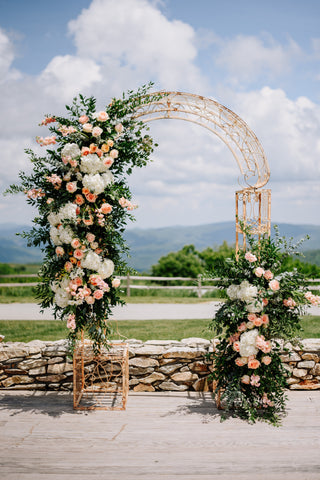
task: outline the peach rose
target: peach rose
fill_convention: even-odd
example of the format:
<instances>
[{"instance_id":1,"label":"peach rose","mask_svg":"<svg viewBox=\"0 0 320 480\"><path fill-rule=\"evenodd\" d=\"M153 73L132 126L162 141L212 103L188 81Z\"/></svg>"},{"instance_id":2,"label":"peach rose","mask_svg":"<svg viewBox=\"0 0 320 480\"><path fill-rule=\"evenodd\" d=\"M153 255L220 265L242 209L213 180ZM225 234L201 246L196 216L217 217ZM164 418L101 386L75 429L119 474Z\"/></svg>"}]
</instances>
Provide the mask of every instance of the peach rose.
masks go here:
<instances>
[{"instance_id":1,"label":"peach rose","mask_svg":"<svg viewBox=\"0 0 320 480\"><path fill-rule=\"evenodd\" d=\"M264 278L267 280L272 280L274 275L273 274L270 270L268 270L264 272Z\"/></svg>"},{"instance_id":2,"label":"peach rose","mask_svg":"<svg viewBox=\"0 0 320 480\"><path fill-rule=\"evenodd\" d=\"M87 156L90 152L90 149L87 147L82 147L81 151L81 155L83 156Z\"/></svg>"},{"instance_id":3,"label":"peach rose","mask_svg":"<svg viewBox=\"0 0 320 480\"><path fill-rule=\"evenodd\" d=\"M246 357L237 357L235 360L236 365L241 367L242 366L246 365L248 360L247 359Z\"/></svg>"},{"instance_id":4,"label":"peach rose","mask_svg":"<svg viewBox=\"0 0 320 480\"><path fill-rule=\"evenodd\" d=\"M257 261L257 257L253 254L250 252L246 252L245 257L245 259L251 263Z\"/></svg>"},{"instance_id":5,"label":"peach rose","mask_svg":"<svg viewBox=\"0 0 320 480\"><path fill-rule=\"evenodd\" d=\"M113 159L110 157L105 157L107 158L103 159L103 164L108 168L110 168L111 167L113 163Z\"/></svg>"},{"instance_id":6,"label":"peach rose","mask_svg":"<svg viewBox=\"0 0 320 480\"><path fill-rule=\"evenodd\" d=\"M92 136L97 137L98 137L103 133L103 129L102 129L99 127L94 127L92 130Z\"/></svg>"},{"instance_id":7,"label":"peach rose","mask_svg":"<svg viewBox=\"0 0 320 480\"><path fill-rule=\"evenodd\" d=\"M259 317L258 317L253 321L255 322L253 322L256 327L260 327L263 323L262 319Z\"/></svg>"},{"instance_id":8,"label":"peach rose","mask_svg":"<svg viewBox=\"0 0 320 480\"><path fill-rule=\"evenodd\" d=\"M269 288L273 291L278 291L280 289L280 285L278 281L276 280L271 280L269 283Z\"/></svg>"},{"instance_id":9,"label":"peach rose","mask_svg":"<svg viewBox=\"0 0 320 480\"><path fill-rule=\"evenodd\" d=\"M77 194L76 196L75 203L78 205L82 205L84 202L85 201L82 195L81 194Z\"/></svg>"},{"instance_id":10,"label":"peach rose","mask_svg":"<svg viewBox=\"0 0 320 480\"><path fill-rule=\"evenodd\" d=\"M256 369L259 368L260 364L260 362L256 359L250 359L248 362L248 368L252 369Z\"/></svg>"},{"instance_id":11,"label":"peach rose","mask_svg":"<svg viewBox=\"0 0 320 480\"><path fill-rule=\"evenodd\" d=\"M89 118L89 117L85 115L81 115L83 116L80 116L79 121L79 123L84 124L86 124L88 122Z\"/></svg>"},{"instance_id":12,"label":"peach rose","mask_svg":"<svg viewBox=\"0 0 320 480\"><path fill-rule=\"evenodd\" d=\"M270 356L263 356L261 360L263 364L268 365L270 364L272 360Z\"/></svg>"},{"instance_id":13,"label":"peach rose","mask_svg":"<svg viewBox=\"0 0 320 480\"><path fill-rule=\"evenodd\" d=\"M242 322L237 328L238 331L240 332L244 332L247 328L247 326L245 322Z\"/></svg>"},{"instance_id":14,"label":"peach rose","mask_svg":"<svg viewBox=\"0 0 320 480\"><path fill-rule=\"evenodd\" d=\"M95 235L91 233L87 233L86 238L90 244L91 243L94 242L95 238Z\"/></svg>"},{"instance_id":15,"label":"peach rose","mask_svg":"<svg viewBox=\"0 0 320 480\"><path fill-rule=\"evenodd\" d=\"M83 124L83 131L87 133L91 133L93 129L93 128L92 124L88 123L84 123L86 124Z\"/></svg>"},{"instance_id":16,"label":"peach rose","mask_svg":"<svg viewBox=\"0 0 320 480\"><path fill-rule=\"evenodd\" d=\"M97 195L90 192L89 193L85 195L85 196L87 200L88 201L92 203L94 203L96 201L97 197Z\"/></svg>"},{"instance_id":17,"label":"peach rose","mask_svg":"<svg viewBox=\"0 0 320 480\"><path fill-rule=\"evenodd\" d=\"M81 245L81 243L79 239L78 238L74 238L71 242L71 246L75 249L79 248Z\"/></svg>"},{"instance_id":18,"label":"peach rose","mask_svg":"<svg viewBox=\"0 0 320 480\"><path fill-rule=\"evenodd\" d=\"M257 317L257 315L253 313L249 313L247 317L250 322L254 322L254 321Z\"/></svg>"},{"instance_id":19,"label":"peach rose","mask_svg":"<svg viewBox=\"0 0 320 480\"><path fill-rule=\"evenodd\" d=\"M264 325L268 325L269 323L269 318L267 314L263 314L261 317L262 322Z\"/></svg>"},{"instance_id":20,"label":"peach rose","mask_svg":"<svg viewBox=\"0 0 320 480\"><path fill-rule=\"evenodd\" d=\"M58 248L57 246L55 250L57 255L58 256L63 256L65 252L63 248L63 247L58 246Z\"/></svg>"},{"instance_id":21,"label":"peach rose","mask_svg":"<svg viewBox=\"0 0 320 480\"><path fill-rule=\"evenodd\" d=\"M104 203L102 204L100 209L103 214L107 214L111 213L112 209L112 206L111 205L107 203Z\"/></svg>"},{"instance_id":22,"label":"peach rose","mask_svg":"<svg viewBox=\"0 0 320 480\"><path fill-rule=\"evenodd\" d=\"M83 251L79 249L77 249L73 252L75 253L73 254L76 259L82 259L84 255Z\"/></svg>"},{"instance_id":23,"label":"peach rose","mask_svg":"<svg viewBox=\"0 0 320 480\"><path fill-rule=\"evenodd\" d=\"M66 262L64 266L65 270L68 272L70 272L73 268L73 266L71 262Z\"/></svg>"},{"instance_id":24,"label":"peach rose","mask_svg":"<svg viewBox=\"0 0 320 480\"><path fill-rule=\"evenodd\" d=\"M104 293L102 290L95 290L94 294L93 295L96 300L100 300L103 297Z\"/></svg>"},{"instance_id":25,"label":"peach rose","mask_svg":"<svg viewBox=\"0 0 320 480\"><path fill-rule=\"evenodd\" d=\"M69 182L66 184L66 188L69 193L73 193L77 190L78 186L77 188L77 182Z\"/></svg>"},{"instance_id":26,"label":"peach rose","mask_svg":"<svg viewBox=\"0 0 320 480\"><path fill-rule=\"evenodd\" d=\"M263 276L265 272L263 268L259 267L257 267L254 271L255 275L260 278L261 277Z\"/></svg>"},{"instance_id":27,"label":"peach rose","mask_svg":"<svg viewBox=\"0 0 320 480\"><path fill-rule=\"evenodd\" d=\"M118 150L114 149L112 149L109 154L111 157L111 158L115 159L118 158L118 152L119 154Z\"/></svg>"},{"instance_id":28,"label":"peach rose","mask_svg":"<svg viewBox=\"0 0 320 480\"><path fill-rule=\"evenodd\" d=\"M117 288L119 287L121 282L120 279L116 278L115 277L112 281L112 287Z\"/></svg>"},{"instance_id":29,"label":"peach rose","mask_svg":"<svg viewBox=\"0 0 320 480\"><path fill-rule=\"evenodd\" d=\"M235 341L233 344L233 349L237 352L241 351L240 350L240 343L239 341Z\"/></svg>"},{"instance_id":30,"label":"peach rose","mask_svg":"<svg viewBox=\"0 0 320 480\"><path fill-rule=\"evenodd\" d=\"M88 297L85 297L85 300L87 304L91 305L95 303L95 301L94 297L90 296L86 296Z\"/></svg>"},{"instance_id":31,"label":"peach rose","mask_svg":"<svg viewBox=\"0 0 320 480\"><path fill-rule=\"evenodd\" d=\"M105 142L101 147L101 151L104 153L105 153L109 152L110 148Z\"/></svg>"},{"instance_id":32,"label":"peach rose","mask_svg":"<svg viewBox=\"0 0 320 480\"><path fill-rule=\"evenodd\" d=\"M124 129L123 125L120 123L116 125L115 124L115 129L117 133L122 133Z\"/></svg>"},{"instance_id":33,"label":"peach rose","mask_svg":"<svg viewBox=\"0 0 320 480\"><path fill-rule=\"evenodd\" d=\"M268 299L267 298L263 298L262 301L263 305L266 306L268 305Z\"/></svg>"},{"instance_id":34,"label":"peach rose","mask_svg":"<svg viewBox=\"0 0 320 480\"><path fill-rule=\"evenodd\" d=\"M102 122L107 120L109 119L109 115L104 111L101 111L96 114L96 118L97 120Z\"/></svg>"},{"instance_id":35,"label":"peach rose","mask_svg":"<svg viewBox=\"0 0 320 480\"><path fill-rule=\"evenodd\" d=\"M245 375L241 377L241 382L248 385L249 383L250 385L250 377L249 375Z\"/></svg>"},{"instance_id":36,"label":"peach rose","mask_svg":"<svg viewBox=\"0 0 320 480\"><path fill-rule=\"evenodd\" d=\"M91 215L90 214L89 218L87 218L83 219L83 223L87 226L89 226L93 225L93 219Z\"/></svg>"}]
</instances>

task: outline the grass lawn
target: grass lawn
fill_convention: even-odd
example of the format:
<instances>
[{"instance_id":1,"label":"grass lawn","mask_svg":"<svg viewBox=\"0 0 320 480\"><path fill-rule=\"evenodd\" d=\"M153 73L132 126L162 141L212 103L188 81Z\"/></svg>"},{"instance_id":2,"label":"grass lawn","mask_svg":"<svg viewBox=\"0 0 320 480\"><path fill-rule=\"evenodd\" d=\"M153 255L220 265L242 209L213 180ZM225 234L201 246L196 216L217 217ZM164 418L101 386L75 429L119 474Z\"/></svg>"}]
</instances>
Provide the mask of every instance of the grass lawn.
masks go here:
<instances>
[{"instance_id":1,"label":"grass lawn","mask_svg":"<svg viewBox=\"0 0 320 480\"><path fill-rule=\"evenodd\" d=\"M199 337L209 339L214 338L214 333L207 330L208 320L202 319L196 319L192 320L159 320L131 321L110 321L115 333L114 338L135 338L144 341L161 339L178 340L189 337ZM11 320L9 321L0 321L0 334L5 335L5 341L16 341L27 342L35 339L44 340L58 340L67 337L67 329L64 323L60 321L19 321ZM320 338L320 316L306 316L302 318L301 324L304 330L301 334L301 338Z\"/></svg>"}]
</instances>

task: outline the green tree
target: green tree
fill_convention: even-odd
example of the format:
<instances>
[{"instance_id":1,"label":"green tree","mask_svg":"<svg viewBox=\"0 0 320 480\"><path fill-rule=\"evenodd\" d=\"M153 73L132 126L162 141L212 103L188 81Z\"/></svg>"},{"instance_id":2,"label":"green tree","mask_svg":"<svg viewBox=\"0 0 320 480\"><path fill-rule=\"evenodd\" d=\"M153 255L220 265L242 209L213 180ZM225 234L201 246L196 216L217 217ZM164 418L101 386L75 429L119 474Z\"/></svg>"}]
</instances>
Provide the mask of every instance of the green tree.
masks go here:
<instances>
[{"instance_id":1,"label":"green tree","mask_svg":"<svg viewBox=\"0 0 320 480\"><path fill-rule=\"evenodd\" d=\"M156 265L152 266L152 276L177 277L179 276L196 278L198 274L203 273L204 270L202 261L197 250L196 250L194 245L187 245L177 252L173 252L161 257Z\"/></svg>"}]
</instances>

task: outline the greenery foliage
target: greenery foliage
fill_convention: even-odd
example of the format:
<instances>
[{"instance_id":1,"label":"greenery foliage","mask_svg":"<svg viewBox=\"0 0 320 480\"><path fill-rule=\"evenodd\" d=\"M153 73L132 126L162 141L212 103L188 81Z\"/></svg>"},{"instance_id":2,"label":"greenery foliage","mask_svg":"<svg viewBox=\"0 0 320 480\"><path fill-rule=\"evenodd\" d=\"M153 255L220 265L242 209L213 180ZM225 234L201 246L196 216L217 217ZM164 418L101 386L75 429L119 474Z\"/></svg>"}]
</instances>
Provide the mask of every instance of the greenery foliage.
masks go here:
<instances>
[{"instance_id":1,"label":"greenery foliage","mask_svg":"<svg viewBox=\"0 0 320 480\"><path fill-rule=\"evenodd\" d=\"M93 97L85 98L81 95L73 100L72 105L66 106L68 117L46 116L41 125L48 125L52 135L44 138L37 136L37 142L42 146L52 145L43 156L36 155L32 150L27 150L33 169L31 174L19 173L20 184L11 186L6 193L24 192L27 196L27 202L37 208L39 214L33 221L35 226L28 232L24 232L22 236L26 238L29 246L41 246L45 256L39 273L40 279L37 296L43 309L53 305L55 317L68 321L70 345L73 346L79 332L86 329L96 348L103 344L107 345L110 329L106 322L113 306L122 302L118 289L119 283L114 275L125 274L128 269L124 259L127 249L123 234L127 221L133 219L131 211L136 206L131 203L131 194L125 178L131 174L134 167L142 167L146 165L153 150L153 141L146 133L147 127L133 118L134 110L144 102L148 103L155 98L146 95L151 84L135 92L131 91L120 99L113 99L103 112L96 112L96 101Z\"/></svg>"},{"instance_id":2,"label":"greenery foliage","mask_svg":"<svg viewBox=\"0 0 320 480\"><path fill-rule=\"evenodd\" d=\"M216 384L216 392L222 392L222 401L227 411L232 411L235 415L253 422L260 418L277 425L285 409L285 390L287 373L282 366L280 355L283 342L294 339L301 329L299 317L303 314L303 306L307 303L319 304L320 298L307 291L304 276L296 270L289 272L283 272L283 267L288 256L295 253L295 246L280 237L276 230L275 240L264 238L259 241L248 235L249 252L240 251L216 266L213 275L221 278L219 284L221 289L226 289L227 300L217 313L209 326L218 334L220 340L212 356L215 367L212 377Z\"/></svg>"}]
</instances>

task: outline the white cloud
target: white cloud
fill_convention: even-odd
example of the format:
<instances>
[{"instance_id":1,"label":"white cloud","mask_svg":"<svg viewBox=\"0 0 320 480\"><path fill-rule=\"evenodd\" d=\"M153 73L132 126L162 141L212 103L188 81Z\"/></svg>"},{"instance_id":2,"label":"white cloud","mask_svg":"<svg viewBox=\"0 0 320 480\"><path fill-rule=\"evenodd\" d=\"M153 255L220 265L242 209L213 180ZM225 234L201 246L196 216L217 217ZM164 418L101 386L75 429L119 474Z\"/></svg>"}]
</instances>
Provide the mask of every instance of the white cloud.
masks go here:
<instances>
[{"instance_id":1,"label":"white cloud","mask_svg":"<svg viewBox=\"0 0 320 480\"><path fill-rule=\"evenodd\" d=\"M123 67L130 70L134 76L138 74L140 78L157 80L162 88L178 89L182 87L192 89L201 88L205 83L200 73L193 63L197 55L195 30L188 24L176 20L170 21L151 3L145 0L93 0L88 9L83 10L79 17L69 23L69 32L73 34L78 56L85 58L91 58L100 63L109 66L111 62L112 68L108 69L106 73L110 78L118 76L119 72Z\"/></svg>"},{"instance_id":2,"label":"white cloud","mask_svg":"<svg viewBox=\"0 0 320 480\"><path fill-rule=\"evenodd\" d=\"M13 46L5 32L0 28L0 81L1 79L5 79L8 73L12 63L14 59L14 51Z\"/></svg>"},{"instance_id":3,"label":"white cloud","mask_svg":"<svg viewBox=\"0 0 320 480\"><path fill-rule=\"evenodd\" d=\"M94 84L101 82L102 78L100 70L100 66L95 63L92 59L88 58L84 59L69 55L57 56L52 59L40 76L39 81L40 84L43 88L45 93L53 96L54 97L59 97L64 101L68 101L74 96L81 92L86 92L89 88L94 89Z\"/></svg>"},{"instance_id":4,"label":"white cloud","mask_svg":"<svg viewBox=\"0 0 320 480\"><path fill-rule=\"evenodd\" d=\"M215 58L216 64L226 69L230 76L230 80L235 84L243 82L253 83L259 77L263 76L270 80L276 76L288 73L291 69L292 63L294 59L301 55L301 49L293 40L289 40L288 45L283 45L275 41L272 36L266 34L260 37L243 35L238 35L229 40L220 39L217 43L220 50Z\"/></svg>"}]
</instances>

